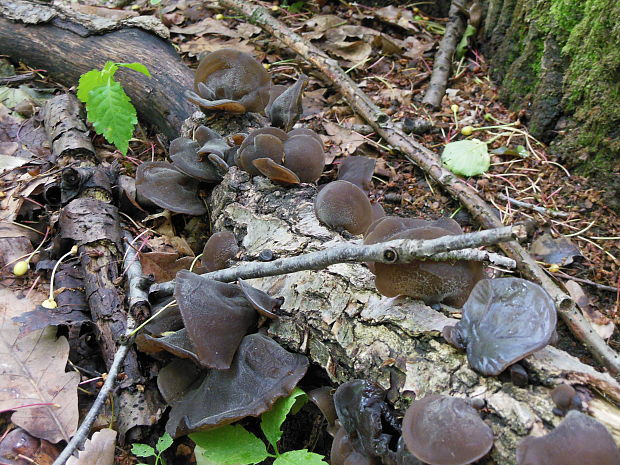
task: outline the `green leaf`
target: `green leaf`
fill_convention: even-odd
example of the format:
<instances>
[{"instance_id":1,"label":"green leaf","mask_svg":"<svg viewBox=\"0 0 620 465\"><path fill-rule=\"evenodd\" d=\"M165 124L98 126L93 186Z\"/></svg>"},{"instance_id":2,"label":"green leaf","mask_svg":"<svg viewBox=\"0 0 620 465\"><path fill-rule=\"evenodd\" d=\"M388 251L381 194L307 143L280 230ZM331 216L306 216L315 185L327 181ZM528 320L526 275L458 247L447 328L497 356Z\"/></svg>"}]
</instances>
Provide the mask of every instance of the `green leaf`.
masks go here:
<instances>
[{"instance_id":1,"label":"green leaf","mask_svg":"<svg viewBox=\"0 0 620 465\"><path fill-rule=\"evenodd\" d=\"M103 135L107 141L115 145L120 152L125 155L128 148L128 142L132 135L137 121L136 111L127 95L120 84L112 80L105 85L96 88L90 91L86 106L88 119L93 125L97 133Z\"/></svg>"},{"instance_id":2,"label":"green leaf","mask_svg":"<svg viewBox=\"0 0 620 465\"><path fill-rule=\"evenodd\" d=\"M300 450L295 450L284 453L277 457L273 463L273 465L327 465L322 455L310 452L305 449Z\"/></svg>"},{"instance_id":3,"label":"green leaf","mask_svg":"<svg viewBox=\"0 0 620 465\"><path fill-rule=\"evenodd\" d=\"M258 438L246 430L240 425L227 425L213 430L193 433L188 436L196 443L195 453L197 465L246 465L259 463L269 456L264 443Z\"/></svg>"},{"instance_id":4,"label":"green leaf","mask_svg":"<svg viewBox=\"0 0 620 465\"><path fill-rule=\"evenodd\" d=\"M295 388L288 397L279 399L270 410L264 413L261 417L261 428L266 437L277 452L277 443L280 439L282 435L281 426L285 420L287 415L298 402L302 403L297 407L297 411L307 401L307 395L299 388Z\"/></svg>"},{"instance_id":5,"label":"green leaf","mask_svg":"<svg viewBox=\"0 0 620 465\"><path fill-rule=\"evenodd\" d=\"M447 143L441 156L442 162L449 170L458 175L468 176L473 176L481 174L487 171L490 165L490 158L486 143L476 139Z\"/></svg>"},{"instance_id":6,"label":"green leaf","mask_svg":"<svg viewBox=\"0 0 620 465\"><path fill-rule=\"evenodd\" d=\"M162 2L161 1L161 0L150 0L150 4L153 5L157 5Z\"/></svg>"},{"instance_id":7,"label":"green leaf","mask_svg":"<svg viewBox=\"0 0 620 465\"><path fill-rule=\"evenodd\" d=\"M85 103L88 101L89 93L94 89L98 87L102 86L106 84L106 79L101 71L97 70L93 70L81 75L79 81L77 92L77 96L79 100Z\"/></svg>"},{"instance_id":8,"label":"green leaf","mask_svg":"<svg viewBox=\"0 0 620 465\"><path fill-rule=\"evenodd\" d=\"M168 449L172 444L173 443L173 439L170 435L170 434L166 432L165 434L158 439L156 446L157 451L161 453Z\"/></svg>"},{"instance_id":9,"label":"green leaf","mask_svg":"<svg viewBox=\"0 0 620 465\"><path fill-rule=\"evenodd\" d=\"M140 457L148 457L155 456L156 454L154 449L150 446L146 444L141 444L137 443L132 445L132 447L131 451L135 456Z\"/></svg>"},{"instance_id":10,"label":"green leaf","mask_svg":"<svg viewBox=\"0 0 620 465\"><path fill-rule=\"evenodd\" d=\"M530 155L527 149L522 145L518 145L516 148L518 155L524 158L528 158Z\"/></svg>"},{"instance_id":11,"label":"green leaf","mask_svg":"<svg viewBox=\"0 0 620 465\"><path fill-rule=\"evenodd\" d=\"M117 63L117 65L121 67L128 68L141 73L149 77L151 77L151 73L149 71L146 66L140 63ZM151 3L154 5L153 0L151 0ZM158 3L162 0L158 0L157 3Z\"/></svg>"},{"instance_id":12,"label":"green leaf","mask_svg":"<svg viewBox=\"0 0 620 465\"><path fill-rule=\"evenodd\" d=\"M468 24L466 29L463 34L462 38L456 48L456 58L459 59L463 57L466 53L469 46L469 40L476 32L476 28L469 24Z\"/></svg>"}]
</instances>

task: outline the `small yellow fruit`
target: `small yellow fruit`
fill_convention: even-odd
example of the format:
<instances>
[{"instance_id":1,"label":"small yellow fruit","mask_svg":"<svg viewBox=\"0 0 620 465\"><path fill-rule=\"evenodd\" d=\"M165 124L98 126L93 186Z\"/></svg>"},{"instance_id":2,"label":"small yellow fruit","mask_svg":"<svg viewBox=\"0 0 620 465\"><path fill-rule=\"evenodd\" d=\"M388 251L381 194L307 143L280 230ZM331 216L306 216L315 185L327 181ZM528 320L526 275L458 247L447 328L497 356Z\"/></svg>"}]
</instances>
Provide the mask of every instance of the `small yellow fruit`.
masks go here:
<instances>
[{"instance_id":1,"label":"small yellow fruit","mask_svg":"<svg viewBox=\"0 0 620 465\"><path fill-rule=\"evenodd\" d=\"M493 118L491 114L490 113L486 113L484 116L484 119L487 121L491 121Z\"/></svg>"},{"instance_id":2,"label":"small yellow fruit","mask_svg":"<svg viewBox=\"0 0 620 465\"><path fill-rule=\"evenodd\" d=\"M220 13L221 14L216 14L215 17L216 20L222 20L224 19L224 15Z\"/></svg>"},{"instance_id":3,"label":"small yellow fruit","mask_svg":"<svg viewBox=\"0 0 620 465\"><path fill-rule=\"evenodd\" d=\"M13 270L13 274L16 276L22 276L26 274L28 272L29 268L29 262L25 260L21 261L19 261L14 265Z\"/></svg>"},{"instance_id":4,"label":"small yellow fruit","mask_svg":"<svg viewBox=\"0 0 620 465\"><path fill-rule=\"evenodd\" d=\"M271 5L271 10L274 12L276 12L281 8L277 5L273 5L272 7Z\"/></svg>"},{"instance_id":5,"label":"small yellow fruit","mask_svg":"<svg viewBox=\"0 0 620 465\"><path fill-rule=\"evenodd\" d=\"M78 253L78 247L77 245L73 245L73 246L70 251L72 255L77 255Z\"/></svg>"},{"instance_id":6,"label":"small yellow fruit","mask_svg":"<svg viewBox=\"0 0 620 465\"><path fill-rule=\"evenodd\" d=\"M549 271L552 273L556 273L560 271L560 269L559 265L555 264L553 264L549 266Z\"/></svg>"},{"instance_id":7,"label":"small yellow fruit","mask_svg":"<svg viewBox=\"0 0 620 465\"><path fill-rule=\"evenodd\" d=\"M45 308L52 309L57 308L57 304L55 300L53 299L47 299L43 301L41 305Z\"/></svg>"},{"instance_id":8,"label":"small yellow fruit","mask_svg":"<svg viewBox=\"0 0 620 465\"><path fill-rule=\"evenodd\" d=\"M474 132L474 128L471 126L466 126L461 129L461 134L464 136L469 136Z\"/></svg>"},{"instance_id":9,"label":"small yellow fruit","mask_svg":"<svg viewBox=\"0 0 620 465\"><path fill-rule=\"evenodd\" d=\"M451 107L450 107L453 113L457 113L459 109L459 106L456 104L452 104Z\"/></svg>"}]
</instances>

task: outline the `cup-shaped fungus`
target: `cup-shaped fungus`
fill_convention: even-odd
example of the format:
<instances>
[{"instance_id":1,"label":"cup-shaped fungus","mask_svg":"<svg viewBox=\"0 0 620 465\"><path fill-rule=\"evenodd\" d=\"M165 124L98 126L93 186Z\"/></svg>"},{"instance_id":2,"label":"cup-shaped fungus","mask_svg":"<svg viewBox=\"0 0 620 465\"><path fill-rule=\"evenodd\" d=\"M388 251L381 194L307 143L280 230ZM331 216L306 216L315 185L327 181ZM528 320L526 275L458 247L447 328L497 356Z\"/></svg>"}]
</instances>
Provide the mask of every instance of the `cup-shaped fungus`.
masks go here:
<instances>
[{"instance_id":1,"label":"cup-shaped fungus","mask_svg":"<svg viewBox=\"0 0 620 465\"><path fill-rule=\"evenodd\" d=\"M173 405L166 428L174 438L192 432L212 429L231 423L247 416L258 416L272 407L276 400L289 394L306 372L308 367L308 360L304 355L289 353L273 340L261 334L253 334L245 337L241 343L230 368L226 370L209 370L206 376L199 386Z\"/></svg>"},{"instance_id":2,"label":"cup-shaped fungus","mask_svg":"<svg viewBox=\"0 0 620 465\"><path fill-rule=\"evenodd\" d=\"M564 420L550 433L541 437L527 437L522 440L517 449L517 465L620 465L620 453L611 434L600 422L580 412L574 410L569 412Z\"/></svg>"},{"instance_id":3,"label":"cup-shaped fungus","mask_svg":"<svg viewBox=\"0 0 620 465\"><path fill-rule=\"evenodd\" d=\"M202 215L207 212L204 202L198 198L198 181L176 170L169 162L144 162L136 169L136 189L138 201L142 204L145 199L160 207L176 213L182 213L190 215Z\"/></svg>"},{"instance_id":4,"label":"cup-shaped fungus","mask_svg":"<svg viewBox=\"0 0 620 465\"><path fill-rule=\"evenodd\" d=\"M554 413L563 417L569 410L580 410L582 405L581 399L575 389L571 385L565 384L560 384L553 389L551 393L551 397L556 406L553 410Z\"/></svg>"},{"instance_id":5,"label":"cup-shaped fungus","mask_svg":"<svg viewBox=\"0 0 620 465\"><path fill-rule=\"evenodd\" d=\"M277 319L278 315L274 312L278 310L284 301L283 297L275 298L264 292L263 291L253 287L245 281L241 279L238 279L239 286L243 294L252 307L261 315L270 319Z\"/></svg>"},{"instance_id":6,"label":"cup-shaped fungus","mask_svg":"<svg viewBox=\"0 0 620 465\"><path fill-rule=\"evenodd\" d=\"M423 300L427 305L443 302L456 307L462 306L476 282L483 277L482 263L462 260L446 262L415 260L407 264L392 264L374 263L375 284L379 293L388 297L404 295ZM455 235L463 233L460 227L453 219L443 218L433 221L388 216L380 218L369 226L364 239L364 245L399 239L433 239L448 235Z\"/></svg>"},{"instance_id":7,"label":"cup-shaped fungus","mask_svg":"<svg viewBox=\"0 0 620 465\"><path fill-rule=\"evenodd\" d=\"M188 335L194 347L200 363L204 367L223 369L229 368L240 341L247 334L248 330L257 324L258 316L255 310L249 303L238 286L207 279L183 269L176 275L174 295L178 303Z\"/></svg>"},{"instance_id":8,"label":"cup-shaped fungus","mask_svg":"<svg viewBox=\"0 0 620 465\"><path fill-rule=\"evenodd\" d=\"M294 172L283 166L278 164L269 158L259 158L252 161L252 163L259 172L274 182L286 185L295 185L301 182L299 177Z\"/></svg>"},{"instance_id":9,"label":"cup-shaped fungus","mask_svg":"<svg viewBox=\"0 0 620 465\"><path fill-rule=\"evenodd\" d=\"M155 354L161 352L167 352L180 358L189 359L197 364L201 363L194 347L188 335L186 328L183 328L177 331L164 333L161 337L154 337L145 333L139 334L136 340L136 344L139 350L146 353Z\"/></svg>"},{"instance_id":10,"label":"cup-shaped fungus","mask_svg":"<svg viewBox=\"0 0 620 465\"><path fill-rule=\"evenodd\" d=\"M309 183L316 182L320 177L323 171L325 164L325 159L322 140L316 135L305 134L298 131L295 135L288 134L288 138L284 143L284 166L289 169L297 175L301 182Z\"/></svg>"},{"instance_id":11,"label":"cup-shaped fungus","mask_svg":"<svg viewBox=\"0 0 620 465\"><path fill-rule=\"evenodd\" d=\"M432 465L462 465L469 464L486 455L490 450L493 444L493 433L489 426L484 423L475 409L462 399L447 396L435 395L430 395L414 402L406 411L402 426L402 434L407 447L412 454L425 463Z\"/></svg>"},{"instance_id":12,"label":"cup-shaped fungus","mask_svg":"<svg viewBox=\"0 0 620 465\"><path fill-rule=\"evenodd\" d=\"M185 395L189 391L191 386L200 374L200 369L192 361L181 359L175 359L161 368L157 376L157 385L160 392L166 403L170 405Z\"/></svg>"},{"instance_id":13,"label":"cup-shaped fungus","mask_svg":"<svg viewBox=\"0 0 620 465\"><path fill-rule=\"evenodd\" d=\"M197 142L191 139L181 137L173 140L170 145L169 151L171 159L175 168L191 177L207 182L217 182L222 179L215 166L198 153L200 146Z\"/></svg>"},{"instance_id":14,"label":"cup-shaped fungus","mask_svg":"<svg viewBox=\"0 0 620 465\"><path fill-rule=\"evenodd\" d=\"M209 54L202 59L196 71L194 84L196 93L189 90L186 94L189 101L199 106L203 111L220 110L236 113L255 112L259 113L263 111L269 101L269 92L271 85L271 79L269 74L262 65L249 54L230 48L223 48Z\"/></svg>"},{"instance_id":15,"label":"cup-shaped fungus","mask_svg":"<svg viewBox=\"0 0 620 465\"><path fill-rule=\"evenodd\" d=\"M496 376L510 365L515 363L547 345L554 333L557 321L556 310L553 300L545 290L538 285L519 278L484 279L476 284L463 308L463 318L454 326L445 326L443 334L447 341L458 348L466 348L467 356L470 366L479 373L488 376Z\"/></svg>"},{"instance_id":16,"label":"cup-shaped fungus","mask_svg":"<svg viewBox=\"0 0 620 465\"><path fill-rule=\"evenodd\" d=\"M375 159L363 156L350 156L343 159L340 164L338 170L338 180L348 181L356 185L367 194L369 193L372 186L372 177L374 172L376 161Z\"/></svg>"},{"instance_id":17,"label":"cup-shaped fungus","mask_svg":"<svg viewBox=\"0 0 620 465\"><path fill-rule=\"evenodd\" d=\"M335 433L330 454L330 465L379 465L379 460L360 452L354 447L354 443L344 428L340 427Z\"/></svg>"},{"instance_id":18,"label":"cup-shaped fungus","mask_svg":"<svg viewBox=\"0 0 620 465\"><path fill-rule=\"evenodd\" d=\"M253 165L253 161L260 158L271 158L276 164L281 164L284 156L284 147L283 143L287 138L286 133L278 128L266 127L252 131L243 141L237 152L236 160L236 165L253 176L260 175L259 170Z\"/></svg>"},{"instance_id":19,"label":"cup-shaped fungus","mask_svg":"<svg viewBox=\"0 0 620 465\"><path fill-rule=\"evenodd\" d=\"M237 244L237 241L233 233L229 231L223 231L212 234L206 243L203 250L201 263L207 272L211 272L224 269L228 266L228 261L234 257L240 250Z\"/></svg>"},{"instance_id":20,"label":"cup-shaped fungus","mask_svg":"<svg viewBox=\"0 0 620 465\"><path fill-rule=\"evenodd\" d=\"M307 76L301 74L295 84L286 89L274 98L267 107L266 112L273 126L281 128L285 131L289 131L299 119L303 111L302 104L302 95L308 81Z\"/></svg>"},{"instance_id":21,"label":"cup-shaped fungus","mask_svg":"<svg viewBox=\"0 0 620 465\"><path fill-rule=\"evenodd\" d=\"M364 233L370 224L372 215L372 210L370 202L366 194L355 185L347 181L335 181L326 185L320 191L315 200L315 213L318 219L329 227L335 229L344 229L353 234L360 234Z\"/></svg>"}]
</instances>

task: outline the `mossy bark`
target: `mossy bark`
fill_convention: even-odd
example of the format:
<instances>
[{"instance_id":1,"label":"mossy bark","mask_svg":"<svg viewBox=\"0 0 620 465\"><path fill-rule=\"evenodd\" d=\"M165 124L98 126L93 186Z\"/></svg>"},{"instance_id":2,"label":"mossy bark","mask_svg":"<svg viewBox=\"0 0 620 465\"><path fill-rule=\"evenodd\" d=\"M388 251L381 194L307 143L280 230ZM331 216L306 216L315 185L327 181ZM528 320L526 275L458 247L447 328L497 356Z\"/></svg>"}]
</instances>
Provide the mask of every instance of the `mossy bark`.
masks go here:
<instances>
[{"instance_id":1,"label":"mossy bark","mask_svg":"<svg viewBox=\"0 0 620 465\"><path fill-rule=\"evenodd\" d=\"M620 209L620 92L620 3L616 0L489 0L486 4L486 15L483 37L487 54L490 58L493 78L501 84L501 96L512 109L526 108L529 127L534 136L552 144L551 148L575 173L595 176L613 208Z\"/></svg>"}]
</instances>

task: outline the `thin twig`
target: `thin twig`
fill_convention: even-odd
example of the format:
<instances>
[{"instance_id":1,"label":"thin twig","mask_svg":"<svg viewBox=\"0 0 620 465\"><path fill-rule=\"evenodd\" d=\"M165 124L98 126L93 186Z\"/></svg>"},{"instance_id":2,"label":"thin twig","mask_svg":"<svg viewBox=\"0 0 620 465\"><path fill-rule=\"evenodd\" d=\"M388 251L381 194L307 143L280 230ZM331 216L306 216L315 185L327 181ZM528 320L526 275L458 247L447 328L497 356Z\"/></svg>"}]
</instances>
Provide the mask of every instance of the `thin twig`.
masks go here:
<instances>
[{"instance_id":1,"label":"thin twig","mask_svg":"<svg viewBox=\"0 0 620 465\"><path fill-rule=\"evenodd\" d=\"M473 247L486 246L527 236L523 225L516 225L453 236L444 236L436 239L426 240L403 239L368 245L348 243L293 257L282 258L271 262L254 262L201 275L207 278L230 283L238 279L248 279L272 276L308 270L320 270L337 263L352 263L375 262L394 264L410 262L417 259L446 260L455 260L460 259L471 260L492 259L493 263L508 267L515 264L512 260L487 252L469 248ZM159 297L172 294L174 290L174 281L153 285L150 291Z\"/></svg>"},{"instance_id":2,"label":"thin twig","mask_svg":"<svg viewBox=\"0 0 620 465\"><path fill-rule=\"evenodd\" d=\"M476 192L472 187L442 166L437 155L415 140L403 133L393 121L382 111L373 102L340 67L336 61L271 16L266 9L244 0L219 0L220 5L237 11L282 42L288 49L297 53L320 71L326 81L341 93L355 112L374 128L378 135L390 145L400 150L406 158L419 167L466 207L474 219L487 229L496 228L502 225L494 211ZM609 369L612 374L620 374L620 356L597 334L569 296L546 274L524 248L516 240L499 244L505 253L516 261L519 269L526 278L541 284L554 299L560 316L577 339L584 344L597 360Z\"/></svg>"},{"instance_id":3,"label":"thin twig","mask_svg":"<svg viewBox=\"0 0 620 465\"><path fill-rule=\"evenodd\" d=\"M535 205L515 199L501 193L497 193L498 197L504 200L509 202L514 205L532 210L540 213L546 215L555 217L566 218L571 215L568 213L559 211Z\"/></svg>"}]
</instances>

